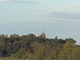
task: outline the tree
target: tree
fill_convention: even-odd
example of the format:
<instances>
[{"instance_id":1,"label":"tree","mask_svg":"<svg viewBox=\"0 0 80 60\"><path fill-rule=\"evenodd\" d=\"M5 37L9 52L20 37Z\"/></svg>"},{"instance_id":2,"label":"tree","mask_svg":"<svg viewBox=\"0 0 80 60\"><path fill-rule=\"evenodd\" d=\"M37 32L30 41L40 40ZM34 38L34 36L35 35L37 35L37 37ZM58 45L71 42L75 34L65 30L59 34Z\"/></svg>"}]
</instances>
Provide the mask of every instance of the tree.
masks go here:
<instances>
[{"instance_id":1,"label":"tree","mask_svg":"<svg viewBox=\"0 0 80 60\"><path fill-rule=\"evenodd\" d=\"M73 60L73 53L72 55L73 51L74 45L72 40L70 40L66 42L62 48L61 53L60 51L59 59L62 60Z\"/></svg>"},{"instance_id":2,"label":"tree","mask_svg":"<svg viewBox=\"0 0 80 60\"><path fill-rule=\"evenodd\" d=\"M70 42L74 44L75 43L77 42L73 39L71 38L66 38L65 40L66 42Z\"/></svg>"},{"instance_id":3,"label":"tree","mask_svg":"<svg viewBox=\"0 0 80 60\"><path fill-rule=\"evenodd\" d=\"M44 60L45 56L45 50L44 46L42 46L39 42L38 45L37 43L33 49L34 53L31 58L31 60Z\"/></svg>"}]
</instances>

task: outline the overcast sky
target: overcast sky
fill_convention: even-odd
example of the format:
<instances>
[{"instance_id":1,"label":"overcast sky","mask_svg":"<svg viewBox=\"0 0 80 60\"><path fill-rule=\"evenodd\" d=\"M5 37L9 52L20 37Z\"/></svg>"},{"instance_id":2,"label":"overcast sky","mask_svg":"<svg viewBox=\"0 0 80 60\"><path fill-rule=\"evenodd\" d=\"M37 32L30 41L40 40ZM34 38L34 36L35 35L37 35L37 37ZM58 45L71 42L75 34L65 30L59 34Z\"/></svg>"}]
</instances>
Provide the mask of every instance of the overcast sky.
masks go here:
<instances>
[{"instance_id":1,"label":"overcast sky","mask_svg":"<svg viewBox=\"0 0 80 60\"><path fill-rule=\"evenodd\" d=\"M51 35L49 36L45 36L48 38L55 38L55 36L58 36L58 38L66 39L67 38L72 38L77 41L77 45L78 44L80 43L80 0L0 0L0 34L9 34L7 35L13 34L24 35L32 33L36 35L37 36L43 32L45 27L45 32L47 35Z\"/></svg>"}]
</instances>

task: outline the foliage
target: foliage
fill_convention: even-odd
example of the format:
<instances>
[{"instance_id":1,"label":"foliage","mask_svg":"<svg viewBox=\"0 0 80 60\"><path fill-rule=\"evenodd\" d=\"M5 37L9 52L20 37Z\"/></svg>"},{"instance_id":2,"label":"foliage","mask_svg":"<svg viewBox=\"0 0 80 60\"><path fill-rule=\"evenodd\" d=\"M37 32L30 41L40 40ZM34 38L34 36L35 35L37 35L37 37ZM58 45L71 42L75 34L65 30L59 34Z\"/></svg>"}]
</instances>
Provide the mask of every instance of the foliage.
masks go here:
<instances>
[{"instance_id":1,"label":"foliage","mask_svg":"<svg viewBox=\"0 0 80 60\"><path fill-rule=\"evenodd\" d=\"M16 34L10 35L10 37L7 37L7 34L6 37L3 33L1 36L0 34L0 57L8 57L13 58L17 59L16 58L20 59L24 59L25 60L25 59L34 60L80 60L80 45L75 45L76 41L74 39L70 38L66 38L65 40L61 39L58 39L57 35L55 38L55 39L44 38L40 36L37 37L33 34L24 35L20 36Z\"/></svg>"}]
</instances>

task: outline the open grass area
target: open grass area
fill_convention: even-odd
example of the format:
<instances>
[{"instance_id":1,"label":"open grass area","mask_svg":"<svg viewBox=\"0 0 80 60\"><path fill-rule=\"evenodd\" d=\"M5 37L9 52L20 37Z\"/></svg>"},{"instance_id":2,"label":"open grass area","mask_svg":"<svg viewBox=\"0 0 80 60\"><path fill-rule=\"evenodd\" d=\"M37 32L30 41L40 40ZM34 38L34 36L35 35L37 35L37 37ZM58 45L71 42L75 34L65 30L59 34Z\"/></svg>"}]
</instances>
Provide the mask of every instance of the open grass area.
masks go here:
<instances>
[{"instance_id":1,"label":"open grass area","mask_svg":"<svg viewBox=\"0 0 80 60\"><path fill-rule=\"evenodd\" d=\"M11 58L5 57L7 58L0 58L0 60L30 60L28 59L21 59Z\"/></svg>"}]
</instances>

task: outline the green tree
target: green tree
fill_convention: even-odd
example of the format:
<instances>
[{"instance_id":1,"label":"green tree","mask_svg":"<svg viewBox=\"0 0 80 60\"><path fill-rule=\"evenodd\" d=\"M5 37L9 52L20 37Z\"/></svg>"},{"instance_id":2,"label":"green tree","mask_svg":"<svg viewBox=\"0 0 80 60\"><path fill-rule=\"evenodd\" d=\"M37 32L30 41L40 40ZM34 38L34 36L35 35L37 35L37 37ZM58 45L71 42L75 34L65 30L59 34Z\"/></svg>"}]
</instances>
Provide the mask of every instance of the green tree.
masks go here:
<instances>
[{"instance_id":1,"label":"green tree","mask_svg":"<svg viewBox=\"0 0 80 60\"><path fill-rule=\"evenodd\" d=\"M60 60L73 60L73 53L72 55L73 51L74 45L72 40L70 40L66 42L64 46L63 46L61 51L59 57Z\"/></svg>"},{"instance_id":2,"label":"green tree","mask_svg":"<svg viewBox=\"0 0 80 60\"><path fill-rule=\"evenodd\" d=\"M45 49L43 45L42 47L40 43L38 43L38 45L37 43L33 49L34 53L31 58L31 60L44 60L45 56Z\"/></svg>"}]
</instances>

